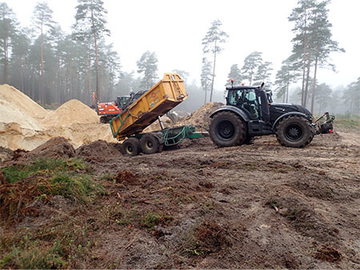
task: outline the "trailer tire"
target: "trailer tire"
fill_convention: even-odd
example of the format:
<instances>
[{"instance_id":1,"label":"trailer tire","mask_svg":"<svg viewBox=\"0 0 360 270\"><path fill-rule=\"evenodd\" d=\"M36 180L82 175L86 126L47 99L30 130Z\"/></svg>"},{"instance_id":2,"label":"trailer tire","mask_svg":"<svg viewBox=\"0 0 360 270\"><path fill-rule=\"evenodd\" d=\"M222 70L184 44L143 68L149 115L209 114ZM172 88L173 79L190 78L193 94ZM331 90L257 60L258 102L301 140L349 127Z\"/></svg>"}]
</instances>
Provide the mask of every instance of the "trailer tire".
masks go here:
<instances>
[{"instance_id":1,"label":"trailer tire","mask_svg":"<svg viewBox=\"0 0 360 270\"><path fill-rule=\"evenodd\" d=\"M123 154L126 155L131 156L135 156L139 154L140 152L140 141L136 138L133 137L126 140L122 143L122 145L121 149Z\"/></svg>"},{"instance_id":2,"label":"trailer tire","mask_svg":"<svg viewBox=\"0 0 360 270\"><path fill-rule=\"evenodd\" d=\"M160 143L156 136L152 134L146 134L141 138L140 142L140 146L143 153L148 154L152 154L158 152L160 149Z\"/></svg>"},{"instance_id":3,"label":"trailer tire","mask_svg":"<svg viewBox=\"0 0 360 270\"><path fill-rule=\"evenodd\" d=\"M298 116L290 116L280 121L277 127L276 131L276 135L277 139L281 145L288 147L300 148L304 147L310 143L314 137L314 133L310 123L306 118Z\"/></svg>"},{"instance_id":4,"label":"trailer tire","mask_svg":"<svg viewBox=\"0 0 360 270\"><path fill-rule=\"evenodd\" d=\"M243 144L246 140L247 136L247 127L245 122L237 115L232 112L227 111L223 111L216 114L212 119L209 128L209 132L211 139L217 146L224 147L234 146Z\"/></svg>"}]
</instances>

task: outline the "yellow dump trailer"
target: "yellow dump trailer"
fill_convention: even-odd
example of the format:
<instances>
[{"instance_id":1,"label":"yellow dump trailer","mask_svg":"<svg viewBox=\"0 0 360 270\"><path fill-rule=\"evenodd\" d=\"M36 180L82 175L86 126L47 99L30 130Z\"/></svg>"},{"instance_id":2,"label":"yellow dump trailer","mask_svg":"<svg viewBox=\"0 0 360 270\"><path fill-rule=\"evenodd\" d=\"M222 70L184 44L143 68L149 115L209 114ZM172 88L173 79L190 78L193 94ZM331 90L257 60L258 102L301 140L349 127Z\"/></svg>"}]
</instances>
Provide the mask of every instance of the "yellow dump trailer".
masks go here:
<instances>
[{"instance_id":1,"label":"yellow dump trailer","mask_svg":"<svg viewBox=\"0 0 360 270\"><path fill-rule=\"evenodd\" d=\"M183 79L176 73L166 73L161 81L160 81L150 89L110 122L112 132L114 137L121 140L133 134L140 132L156 120L158 117L163 115L172 109L188 97L185 88Z\"/></svg>"},{"instance_id":2,"label":"yellow dump trailer","mask_svg":"<svg viewBox=\"0 0 360 270\"><path fill-rule=\"evenodd\" d=\"M162 151L164 146L171 146L179 144L183 139L187 138L191 139L203 137L205 134L195 132L195 127L191 125L168 128L163 128L160 130L148 133L142 133L143 130L161 116L168 112L187 98L187 94L185 88L183 79L177 73L166 73L163 79L138 98L118 115L110 121L110 125L113 136L119 140L127 139L121 144L122 154L134 156L142 152L145 154L150 154Z\"/></svg>"}]
</instances>

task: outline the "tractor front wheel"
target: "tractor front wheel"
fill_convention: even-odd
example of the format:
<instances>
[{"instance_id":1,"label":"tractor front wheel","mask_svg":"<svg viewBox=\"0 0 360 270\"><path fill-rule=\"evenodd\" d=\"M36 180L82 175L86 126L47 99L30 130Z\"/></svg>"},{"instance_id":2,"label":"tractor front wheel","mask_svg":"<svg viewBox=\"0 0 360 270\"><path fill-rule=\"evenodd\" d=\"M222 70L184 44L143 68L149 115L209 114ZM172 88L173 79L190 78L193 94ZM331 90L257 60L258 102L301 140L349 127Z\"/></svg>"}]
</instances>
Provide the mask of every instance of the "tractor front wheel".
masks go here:
<instances>
[{"instance_id":1,"label":"tractor front wheel","mask_svg":"<svg viewBox=\"0 0 360 270\"><path fill-rule=\"evenodd\" d=\"M209 133L212 141L217 145L221 147L227 147L231 146L240 145L244 143L247 137L247 127L245 122L237 115L231 112L227 111L222 111L213 116L209 128Z\"/></svg>"},{"instance_id":2,"label":"tractor front wheel","mask_svg":"<svg viewBox=\"0 0 360 270\"><path fill-rule=\"evenodd\" d=\"M277 127L276 134L277 139L281 145L288 147L300 148L304 147L309 144L312 140L314 136L313 127L312 129L311 124L306 118L298 116L290 116L281 120Z\"/></svg>"}]
</instances>

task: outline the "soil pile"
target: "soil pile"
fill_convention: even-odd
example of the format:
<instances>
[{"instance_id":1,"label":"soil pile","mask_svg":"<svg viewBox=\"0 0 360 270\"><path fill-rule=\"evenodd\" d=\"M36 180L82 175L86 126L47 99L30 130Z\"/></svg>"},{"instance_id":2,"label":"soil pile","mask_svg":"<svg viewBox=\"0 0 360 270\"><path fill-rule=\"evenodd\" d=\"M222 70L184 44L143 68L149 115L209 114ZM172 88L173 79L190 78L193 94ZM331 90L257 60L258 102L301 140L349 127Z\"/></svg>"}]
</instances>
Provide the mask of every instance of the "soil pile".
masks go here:
<instances>
[{"instance_id":1,"label":"soil pile","mask_svg":"<svg viewBox=\"0 0 360 270\"><path fill-rule=\"evenodd\" d=\"M1 107L0 122L18 122L23 118L26 120L29 116L33 118L40 119L44 118L48 112L46 110L26 95L20 91L13 87L6 84L3 85L0 85L0 104L6 106L6 110L2 110L5 109ZM5 119L6 111L12 110L21 112L21 115L14 115L6 114L11 116ZM18 121L13 121L14 118ZM22 117L21 116L26 116Z\"/></svg>"},{"instance_id":2,"label":"soil pile","mask_svg":"<svg viewBox=\"0 0 360 270\"><path fill-rule=\"evenodd\" d=\"M45 157L57 159L61 158L65 158L65 159L74 157L75 155L75 149L67 140L62 137L56 137L51 139L45 143L39 146L27 154L30 156L34 159Z\"/></svg>"},{"instance_id":3,"label":"soil pile","mask_svg":"<svg viewBox=\"0 0 360 270\"><path fill-rule=\"evenodd\" d=\"M106 142L102 140L98 140L87 145L83 145L76 150L76 155L83 158L84 160L89 161L98 161L100 162L111 159L111 158L118 157L122 155L116 148Z\"/></svg>"},{"instance_id":4,"label":"soil pile","mask_svg":"<svg viewBox=\"0 0 360 270\"><path fill-rule=\"evenodd\" d=\"M74 124L91 123L99 123L99 118L95 111L78 100L72 99L62 105L57 109L56 109L54 113L49 113L44 120L43 123L48 126L53 126L68 127Z\"/></svg>"},{"instance_id":5,"label":"soil pile","mask_svg":"<svg viewBox=\"0 0 360 270\"><path fill-rule=\"evenodd\" d=\"M190 115L185 117L180 118L175 124L166 116L161 117L161 119L165 127L172 127L176 126L191 125L189 124L196 126L200 128L208 129L210 120L210 116L214 111L223 106L223 104L219 102L209 102ZM160 125L158 121L155 121L154 123L144 130L144 132L149 132L159 130L161 129Z\"/></svg>"},{"instance_id":6,"label":"soil pile","mask_svg":"<svg viewBox=\"0 0 360 270\"><path fill-rule=\"evenodd\" d=\"M19 149L12 151L6 148L0 147L0 157L3 156L3 166L8 166L14 164L28 164L33 161L43 158L60 159L68 159L76 156L75 149L65 138L61 137L55 137L42 144L31 151L27 151Z\"/></svg>"},{"instance_id":7,"label":"soil pile","mask_svg":"<svg viewBox=\"0 0 360 270\"><path fill-rule=\"evenodd\" d=\"M52 138L60 136L65 138L76 148L84 144L92 142L101 139L110 142L117 142L112 136L109 125L100 124L96 112L78 100L71 100L65 103L54 111L47 111L20 91L8 85L0 85L0 146L13 150L22 149L30 151Z\"/></svg>"},{"instance_id":8,"label":"soil pile","mask_svg":"<svg viewBox=\"0 0 360 270\"><path fill-rule=\"evenodd\" d=\"M219 102L209 102L204 105L199 109L192 114L181 121L180 120L179 124L184 123L184 125L191 124L196 126L200 126L206 128L208 128L210 120L210 115L216 110L225 105Z\"/></svg>"}]
</instances>

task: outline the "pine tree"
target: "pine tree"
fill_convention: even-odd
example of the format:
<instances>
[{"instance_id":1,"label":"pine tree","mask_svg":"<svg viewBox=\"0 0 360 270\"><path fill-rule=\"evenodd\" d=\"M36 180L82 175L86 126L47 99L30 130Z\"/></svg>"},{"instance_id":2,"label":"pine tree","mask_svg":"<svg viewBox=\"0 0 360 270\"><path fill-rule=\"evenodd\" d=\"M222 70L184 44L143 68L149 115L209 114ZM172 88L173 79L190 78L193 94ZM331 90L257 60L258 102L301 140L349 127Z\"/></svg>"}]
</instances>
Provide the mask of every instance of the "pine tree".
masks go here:
<instances>
[{"instance_id":1,"label":"pine tree","mask_svg":"<svg viewBox=\"0 0 360 270\"><path fill-rule=\"evenodd\" d=\"M260 52L255 51L253 52L245 58L244 63L244 64L241 70L243 78L248 80L249 81L249 85L252 85L253 81L256 71L262 63L262 53Z\"/></svg>"},{"instance_id":2,"label":"pine tree","mask_svg":"<svg viewBox=\"0 0 360 270\"><path fill-rule=\"evenodd\" d=\"M294 68L292 64L291 58L286 59L288 60L283 61L283 66L282 64L281 69L277 72L276 77L275 85L277 86L276 93L278 98L284 98L281 100L285 103L289 103L289 87L292 82L296 82L299 74Z\"/></svg>"},{"instance_id":3,"label":"pine tree","mask_svg":"<svg viewBox=\"0 0 360 270\"><path fill-rule=\"evenodd\" d=\"M104 2L101 0L78 0L78 4L76 7L76 14L75 16L76 22L74 26L76 39L84 40L92 37L94 42L95 58L96 85L96 95L99 100L101 99L100 93L99 76L99 63L98 44L98 40L102 38L104 34L110 35L110 31L106 27L107 22L106 17L107 11L104 7Z\"/></svg>"},{"instance_id":4,"label":"pine tree","mask_svg":"<svg viewBox=\"0 0 360 270\"><path fill-rule=\"evenodd\" d=\"M331 39L331 24L328 19L328 11L326 7L330 0L316 1L318 0L299 0L297 8L294 8L288 20L295 23L293 30L295 36L292 41L293 43L293 58L300 60L301 58L302 66L302 94L301 105L307 106L308 95L310 82L310 71L312 66L314 69L312 95L311 110L313 110L317 76L317 69L319 65L323 66L328 65L332 66L327 62L330 52L339 51L345 51L337 46L339 44Z\"/></svg>"},{"instance_id":5,"label":"pine tree","mask_svg":"<svg viewBox=\"0 0 360 270\"><path fill-rule=\"evenodd\" d=\"M40 56L39 90L40 99L42 104L44 104L46 98L44 76L44 43L45 35L49 31L54 27L54 22L52 19L52 15L53 11L51 10L46 2L41 2L43 3L38 3L35 7L33 15L33 21L35 26L40 34L39 38Z\"/></svg>"},{"instance_id":6,"label":"pine tree","mask_svg":"<svg viewBox=\"0 0 360 270\"><path fill-rule=\"evenodd\" d=\"M356 81L349 84L344 92L344 94L343 98L345 101L345 103L349 105L350 113L352 114L359 115L360 113L360 76Z\"/></svg>"},{"instance_id":7,"label":"pine tree","mask_svg":"<svg viewBox=\"0 0 360 270\"><path fill-rule=\"evenodd\" d=\"M141 57L139 61L137 61L138 71L136 72L143 74L142 81L141 79L140 87L144 90L148 90L155 84L158 77L157 76L157 71L158 69L157 64L158 60L155 52L146 51Z\"/></svg>"},{"instance_id":8,"label":"pine tree","mask_svg":"<svg viewBox=\"0 0 360 270\"><path fill-rule=\"evenodd\" d=\"M223 49L220 45L221 43L225 43L227 38L229 37L225 32L221 30L221 28L222 24L220 20L213 20L212 25L209 29L202 41L202 45L204 45L203 51L205 54L209 53L213 54L213 65L212 78L210 92L210 103L212 100L213 93L215 74L216 64L217 54L219 54Z\"/></svg>"},{"instance_id":9,"label":"pine tree","mask_svg":"<svg viewBox=\"0 0 360 270\"><path fill-rule=\"evenodd\" d=\"M320 114L318 115L323 114L323 110L328 106L331 101L332 90L329 85L323 83L319 85L318 84L316 91L317 94L315 98L314 98L317 102L319 110L318 113Z\"/></svg>"},{"instance_id":10,"label":"pine tree","mask_svg":"<svg viewBox=\"0 0 360 270\"><path fill-rule=\"evenodd\" d=\"M345 52L345 50L339 47L338 42L332 40L331 28L332 26L328 19L328 9L326 9L326 5L331 1L327 0L319 3L314 11L314 17L315 15L314 24L312 27L313 37L314 35L313 42L314 42L313 46L315 62L314 67L313 84L312 93L311 110L313 113L314 105L314 101L316 97L316 91L317 70L319 66L322 67L330 66L334 72L335 70L335 66L328 62L330 52Z\"/></svg>"},{"instance_id":11,"label":"pine tree","mask_svg":"<svg viewBox=\"0 0 360 270\"><path fill-rule=\"evenodd\" d=\"M207 92L210 91L211 91L211 87L213 79L212 77L213 77L211 72L212 68L211 64L204 56L202 63L203 63L202 67L201 80L201 86L205 93L204 100L204 104L208 103L207 102Z\"/></svg>"},{"instance_id":12,"label":"pine tree","mask_svg":"<svg viewBox=\"0 0 360 270\"><path fill-rule=\"evenodd\" d=\"M265 62L260 64L258 67L257 71L254 76L254 81L253 85L258 85L260 86L263 81L267 87L270 88L271 86L270 78L271 76L271 71L273 70L271 67L272 63L267 61Z\"/></svg>"},{"instance_id":13,"label":"pine tree","mask_svg":"<svg viewBox=\"0 0 360 270\"><path fill-rule=\"evenodd\" d=\"M3 65L3 72L2 83L8 83L9 67L9 56L11 55L10 50L17 35L17 31L18 23L16 17L11 8L8 7L6 3L0 3L0 59Z\"/></svg>"},{"instance_id":14,"label":"pine tree","mask_svg":"<svg viewBox=\"0 0 360 270\"><path fill-rule=\"evenodd\" d=\"M242 77L240 69L239 69L237 64L235 64L231 66L230 71L228 75L228 79L225 85L226 86L231 86L231 79L233 79L235 85L239 85L242 81L243 77Z\"/></svg>"}]
</instances>

